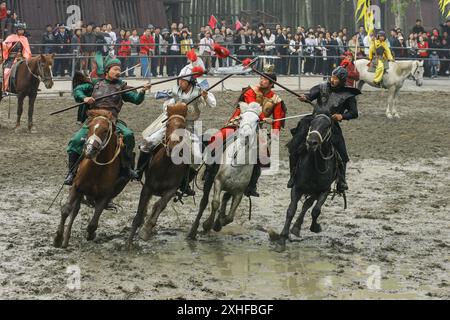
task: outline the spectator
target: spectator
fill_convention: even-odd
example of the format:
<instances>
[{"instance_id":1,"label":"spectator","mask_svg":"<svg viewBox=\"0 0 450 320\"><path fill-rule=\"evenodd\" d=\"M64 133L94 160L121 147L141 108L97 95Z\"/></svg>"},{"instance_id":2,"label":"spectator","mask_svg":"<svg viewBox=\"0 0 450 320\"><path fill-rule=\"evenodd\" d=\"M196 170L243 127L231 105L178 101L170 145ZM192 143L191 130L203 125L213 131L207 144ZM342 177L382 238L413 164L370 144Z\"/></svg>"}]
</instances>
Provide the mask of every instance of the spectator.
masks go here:
<instances>
[{"instance_id":1,"label":"spectator","mask_svg":"<svg viewBox=\"0 0 450 320\"><path fill-rule=\"evenodd\" d=\"M43 46L41 52L45 54L51 54L55 52L54 48L55 40L55 36L53 30L53 26L50 24L46 26L46 31L43 35L42 38L42 42Z\"/></svg>"},{"instance_id":2,"label":"spectator","mask_svg":"<svg viewBox=\"0 0 450 320\"><path fill-rule=\"evenodd\" d=\"M439 56L436 51L432 51L431 55L429 57L431 73L431 78L433 79L437 77L439 72L440 64L440 60Z\"/></svg>"},{"instance_id":3,"label":"spectator","mask_svg":"<svg viewBox=\"0 0 450 320\"><path fill-rule=\"evenodd\" d=\"M204 64L207 69L211 68L212 64L212 62L211 58L213 53L213 49L214 41L211 37L211 34L208 30L205 34L205 38L204 38L200 41L199 52L199 53L201 57L204 62Z\"/></svg>"},{"instance_id":4,"label":"spectator","mask_svg":"<svg viewBox=\"0 0 450 320\"><path fill-rule=\"evenodd\" d=\"M220 29L218 28L217 27L214 31L214 34L212 38L214 42L222 46L226 45L225 44L225 36L222 34ZM218 59L218 58L214 56L212 59L212 63L213 67L216 67L217 61L218 60L219 67L222 67L223 65L223 59Z\"/></svg>"},{"instance_id":5,"label":"spectator","mask_svg":"<svg viewBox=\"0 0 450 320\"><path fill-rule=\"evenodd\" d=\"M406 43L407 52L407 56L410 58L415 58L418 56L417 53L418 46L417 45L417 41L413 33L411 33Z\"/></svg>"},{"instance_id":6,"label":"spectator","mask_svg":"<svg viewBox=\"0 0 450 320\"><path fill-rule=\"evenodd\" d=\"M359 51L361 47L358 39L359 33L355 33L349 41L348 44L348 48L349 50L353 55L355 58L357 55L357 51Z\"/></svg>"},{"instance_id":7,"label":"spectator","mask_svg":"<svg viewBox=\"0 0 450 320\"><path fill-rule=\"evenodd\" d=\"M422 25L422 21L421 19L417 19L416 22L415 26L412 28L412 32L415 33L425 33L425 30L423 26Z\"/></svg>"},{"instance_id":8,"label":"spectator","mask_svg":"<svg viewBox=\"0 0 450 320\"><path fill-rule=\"evenodd\" d=\"M238 58L238 59L243 60L250 56L250 46L251 42L250 41L250 37L245 34L245 30L244 28L240 28L238 32L238 36L234 39L235 47L235 52Z\"/></svg>"},{"instance_id":9,"label":"spectator","mask_svg":"<svg viewBox=\"0 0 450 320\"><path fill-rule=\"evenodd\" d=\"M268 28L266 28L266 31L264 36L263 37L265 44L265 54L269 56L271 56L275 55L276 48L275 45L276 38L274 34L272 34L271 30Z\"/></svg>"},{"instance_id":10,"label":"spectator","mask_svg":"<svg viewBox=\"0 0 450 320\"><path fill-rule=\"evenodd\" d=\"M234 54L235 50L234 49L234 36L233 31L229 28L226 29L225 39L225 43L224 43L226 47L230 52L232 54ZM232 64L232 62L230 58L226 58L225 60L224 58L224 66L227 67L231 66Z\"/></svg>"},{"instance_id":11,"label":"spectator","mask_svg":"<svg viewBox=\"0 0 450 320\"><path fill-rule=\"evenodd\" d=\"M131 46L130 33L124 29L120 30L120 35L118 39L117 38L118 48L118 55L119 59L121 62L123 71L125 71L132 66L130 66L130 62L131 50L132 52ZM129 77L130 73L130 70L127 71Z\"/></svg>"},{"instance_id":12,"label":"spectator","mask_svg":"<svg viewBox=\"0 0 450 320\"><path fill-rule=\"evenodd\" d=\"M71 47L71 51L73 52L74 56L81 56L82 54L81 55L82 50L81 45L82 29L80 28L78 28L74 30L74 34L71 40L71 43L74 44L79 44ZM75 65L75 70L81 70L81 63L80 59L76 58L74 59Z\"/></svg>"},{"instance_id":13,"label":"spectator","mask_svg":"<svg viewBox=\"0 0 450 320\"><path fill-rule=\"evenodd\" d=\"M182 57L180 59L182 65L186 65L187 63L187 58L185 57L188 52L193 48L193 42L188 33L185 29L181 34L180 47L180 53Z\"/></svg>"},{"instance_id":14,"label":"spectator","mask_svg":"<svg viewBox=\"0 0 450 320\"><path fill-rule=\"evenodd\" d=\"M289 51L289 43L290 43L287 37L287 30L285 27L284 29L280 29L279 33L276 39L277 49L279 57L280 57L278 67L278 73L281 75L287 75L288 73Z\"/></svg>"},{"instance_id":15,"label":"spectator","mask_svg":"<svg viewBox=\"0 0 450 320\"><path fill-rule=\"evenodd\" d=\"M450 47L447 38L443 38L441 42L441 46L442 50L438 53L440 53L441 65L441 74L444 76L450 76Z\"/></svg>"},{"instance_id":16,"label":"spectator","mask_svg":"<svg viewBox=\"0 0 450 320\"><path fill-rule=\"evenodd\" d=\"M168 29L164 28L161 32L162 34L160 46L160 52L162 56L165 56L159 59L159 76L162 77L164 72L164 68L167 67L167 57L166 57L168 53L168 43L167 39L170 33Z\"/></svg>"},{"instance_id":17,"label":"spectator","mask_svg":"<svg viewBox=\"0 0 450 320\"><path fill-rule=\"evenodd\" d=\"M109 51L111 56L115 56L113 55L115 54L114 47L117 42L117 36L115 32L114 32L111 24L107 24L106 27L106 32L108 35L109 36L104 39L106 39L109 46Z\"/></svg>"},{"instance_id":18,"label":"spectator","mask_svg":"<svg viewBox=\"0 0 450 320\"><path fill-rule=\"evenodd\" d=\"M447 19L445 24L443 24L439 25L441 26L441 30L442 34L447 33L447 37L450 32L450 18L449 18ZM446 41L449 42L449 39L447 38Z\"/></svg>"},{"instance_id":19,"label":"spectator","mask_svg":"<svg viewBox=\"0 0 450 320\"><path fill-rule=\"evenodd\" d=\"M429 70L428 55L429 57L428 49L429 47L428 42L426 42L423 36L420 36L418 40L418 54L420 59L424 60L424 62L425 74L429 75Z\"/></svg>"},{"instance_id":20,"label":"spectator","mask_svg":"<svg viewBox=\"0 0 450 320\"><path fill-rule=\"evenodd\" d=\"M314 49L317 44L317 42L313 33L309 33L307 39L305 39L304 58L305 56L305 65L304 69L305 75L311 75L314 70Z\"/></svg>"},{"instance_id":21,"label":"spectator","mask_svg":"<svg viewBox=\"0 0 450 320\"><path fill-rule=\"evenodd\" d=\"M58 46L56 48L56 53L60 56L55 59L54 65L54 69L53 71L55 76L65 77L65 73L68 63L67 57L63 56L69 52L69 47L65 45L70 44L70 40L64 24L61 24L58 29L54 36L55 42Z\"/></svg>"},{"instance_id":22,"label":"spectator","mask_svg":"<svg viewBox=\"0 0 450 320\"><path fill-rule=\"evenodd\" d=\"M83 60L81 68L86 76L92 71L92 62L96 49L95 42L96 44L96 38L95 34L93 30L93 24L89 24L86 29L86 33L82 35L81 42L83 44L82 49L83 56L87 57Z\"/></svg>"},{"instance_id":23,"label":"spectator","mask_svg":"<svg viewBox=\"0 0 450 320\"><path fill-rule=\"evenodd\" d=\"M326 48L324 47L325 43L323 35L324 34L320 31L317 38L316 45L314 52L316 57L314 58L315 62L314 69L313 73L323 75L323 67L324 61L323 57L325 56L326 58Z\"/></svg>"},{"instance_id":24,"label":"spectator","mask_svg":"<svg viewBox=\"0 0 450 320\"><path fill-rule=\"evenodd\" d=\"M155 41L152 35L152 30L153 26L149 24L149 27L145 30L144 34L140 37L140 45L141 67L141 76L145 78L149 77L151 76L151 72L149 64L149 57L153 56L154 55L155 45Z\"/></svg>"},{"instance_id":25,"label":"spectator","mask_svg":"<svg viewBox=\"0 0 450 320\"><path fill-rule=\"evenodd\" d=\"M392 52L394 56L394 58L396 58L400 56L400 43L398 39L398 35L397 30L393 29L391 30L391 34L388 40L389 40L389 44Z\"/></svg>"},{"instance_id":26,"label":"spectator","mask_svg":"<svg viewBox=\"0 0 450 320\"><path fill-rule=\"evenodd\" d=\"M8 15L8 11L6 2L1 2L0 7L0 23L1 33L0 35L1 39L5 39L5 32L7 21Z\"/></svg>"},{"instance_id":27,"label":"spectator","mask_svg":"<svg viewBox=\"0 0 450 320\"><path fill-rule=\"evenodd\" d=\"M180 60L181 60L180 53L180 38L178 30L176 28L176 23L174 29L172 26L172 33L167 37L168 45L168 51L169 57L167 60L168 76L177 76L181 71L182 66Z\"/></svg>"},{"instance_id":28,"label":"spectator","mask_svg":"<svg viewBox=\"0 0 450 320\"><path fill-rule=\"evenodd\" d=\"M398 58L403 59L401 58L406 58L407 56L406 44L403 36L400 32L398 35L399 48L400 47L398 51Z\"/></svg>"},{"instance_id":29,"label":"spectator","mask_svg":"<svg viewBox=\"0 0 450 320\"><path fill-rule=\"evenodd\" d=\"M158 66L160 69L161 52L161 46L163 41L163 37L161 34L161 28L157 27L156 27L154 32L153 37L155 41L155 48L154 55L151 59L152 63L151 64L151 68L152 76L154 77L158 77ZM160 70L160 74L162 74L163 70Z\"/></svg>"},{"instance_id":30,"label":"spectator","mask_svg":"<svg viewBox=\"0 0 450 320\"><path fill-rule=\"evenodd\" d=\"M301 54L302 56L302 49L301 34L297 33L298 34L295 34L293 39L290 41L289 50L291 58L290 59L290 63L289 74L292 75L297 75L301 73L302 65Z\"/></svg>"},{"instance_id":31,"label":"spectator","mask_svg":"<svg viewBox=\"0 0 450 320\"><path fill-rule=\"evenodd\" d=\"M138 64L139 60L140 48L139 43L140 45L140 37L139 37L137 29L133 29L130 38L129 37L131 50L131 55L129 59L129 62L131 69L128 74L129 77L135 77L135 72L136 68L135 68Z\"/></svg>"}]
</instances>

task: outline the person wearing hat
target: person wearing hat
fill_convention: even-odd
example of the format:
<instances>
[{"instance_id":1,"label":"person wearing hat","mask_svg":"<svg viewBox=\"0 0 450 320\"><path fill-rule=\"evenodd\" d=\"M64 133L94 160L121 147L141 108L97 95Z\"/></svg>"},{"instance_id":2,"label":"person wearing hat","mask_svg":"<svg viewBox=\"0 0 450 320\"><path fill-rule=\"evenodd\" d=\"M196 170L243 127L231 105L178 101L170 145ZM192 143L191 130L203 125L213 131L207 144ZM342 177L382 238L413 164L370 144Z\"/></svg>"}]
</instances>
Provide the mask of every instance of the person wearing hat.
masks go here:
<instances>
[{"instance_id":1,"label":"person wearing hat","mask_svg":"<svg viewBox=\"0 0 450 320\"><path fill-rule=\"evenodd\" d=\"M143 133L144 139L140 147L140 153L137 167L137 171L140 181L145 171L146 167L151 160L153 155L153 151L161 144L166 130L167 108L172 105L179 103L187 103L200 95L202 96L189 105L186 120L186 129L193 134L195 121L199 121L201 114L201 109L206 107L215 108L217 104L216 99L213 93L203 90L199 87L195 76L188 76L195 72L192 64L188 64L180 71L179 77L186 76L186 77L179 79L177 85L174 86L173 89L166 92L168 100L164 104L164 110L160 117L153 122ZM202 153L200 149L200 143L195 135L191 135L191 139L193 143L193 154L196 159L202 159ZM182 192L187 195L192 195L196 194L189 188L189 176L183 184Z\"/></svg>"},{"instance_id":2,"label":"person wearing hat","mask_svg":"<svg viewBox=\"0 0 450 320\"><path fill-rule=\"evenodd\" d=\"M58 26L58 30L55 33L55 44L59 44L56 47L56 53L60 55L64 55L70 52L71 47L67 46L71 40L67 31L66 32L66 27L63 23ZM65 72L68 68L68 59L62 58L60 59L55 59L54 65L54 69L53 71L55 76L63 77L65 74Z\"/></svg>"},{"instance_id":3,"label":"person wearing hat","mask_svg":"<svg viewBox=\"0 0 450 320\"><path fill-rule=\"evenodd\" d=\"M242 103L247 104L256 104L262 107L262 112L260 115L260 119L271 125L273 134L279 137L279 132L285 125L284 121L273 121L285 118L286 114L286 105L279 95L273 92L274 85L273 81L277 81L277 76L274 72L274 65L268 65L264 67L264 74L266 77L261 76L260 80L258 85L250 86L243 90L234 113L225 126L211 139L209 148L218 148L218 142L223 143L239 128L239 124L241 112L240 106ZM248 187L245 192L245 196L259 197L257 190L257 184L261 174L261 165L259 162L255 167ZM277 138L272 135L272 138Z\"/></svg>"},{"instance_id":4,"label":"person wearing hat","mask_svg":"<svg viewBox=\"0 0 450 320\"><path fill-rule=\"evenodd\" d=\"M385 63L388 67L388 61L394 61L394 58L390 49L386 41L386 33L382 30L378 32L376 41L372 41L369 51L369 57L368 57L370 61L369 65L375 66L376 70L375 71L374 84L382 87L382 81L385 70Z\"/></svg>"},{"instance_id":5,"label":"person wearing hat","mask_svg":"<svg viewBox=\"0 0 450 320\"><path fill-rule=\"evenodd\" d=\"M55 38L53 30L53 26L50 24L49 23L46 27L46 31L43 33L42 38L42 44L46 45L42 47L42 53L47 54L52 54L54 51Z\"/></svg>"},{"instance_id":6,"label":"person wearing hat","mask_svg":"<svg viewBox=\"0 0 450 320\"><path fill-rule=\"evenodd\" d=\"M3 92L7 92L9 89L9 80L12 68L15 63L23 59L31 59L32 55L28 39L25 35L27 24L18 22L15 26L16 30L16 34L9 35L3 43L2 46L2 51L4 64L3 67L4 72L3 83Z\"/></svg>"},{"instance_id":7,"label":"person wearing hat","mask_svg":"<svg viewBox=\"0 0 450 320\"><path fill-rule=\"evenodd\" d=\"M346 84L347 87L355 87L355 81L359 81L360 77L359 73L356 68L354 64L354 56L352 52L351 51L347 51L342 55L342 60L340 66L346 69L348 73Z\"/></svg>"},{"instance_id":8,"label":"person wearing hat","mask_svg":"<svg viewBox=\"0 0 450 320\"><path fill-rule=\"evenodd\" d=\"M294 187L296 176L296 171L298 160L301 154L306 151L306 147L305 142L311 122L317 114L324 114L329 115L333 121L331 141L339 155L338 169L337 190L340 193L344 193L348 188L346 181L346 169L349 159L345 141L339 122L352 120L358 118L358 112L356 96L362 92L355 88L346 87L346 83L348 76L347 70L340 66L333 70L331 78L328 81L313 87L308 93L301 96L299 100L303 102L311 102L317 99L317 105L314 110L312 115L303 118L292 132L294 138L289 142L288 146L290 157L291 178L288 184L289 189Z\"/></svg>"},{"instance_id":9,"label":"person wearing hat","mask_svg":"<svg viewBox=\"0 0 450 320\"><path fill-rule=\"evenodd\" d=\"M121 163L123 167L123 173L127 178L134 179L138 177L133 169L134 165L134 159L133 152L135 144L134 133L128 128L124 122L117 119L124 103L128 102L139 105L145 100L145 92L151 89L151 84L147 84L139 91L131 91L99 100L97 98L123 90L127 88L127 83L121 80L121 65L120 60L114 58L108 60L105 65L105 78L99 79L95 79L91 82L85 78L81 78L77 84L74 79L73 88L73 94L76 102L84 102L82 109L82 120L86 121L86 111L94 109L98 109L110 111L116 120L116 131L123 136L123 140L125 147L121 155ZM72 185L77 169L78 159L82 156L85 139L88 133L88 123L84 121L84 125L81 128L71 139L67 148L69 163L69 173L64 183L66 185Z\"/></svg>"}]
</instances>

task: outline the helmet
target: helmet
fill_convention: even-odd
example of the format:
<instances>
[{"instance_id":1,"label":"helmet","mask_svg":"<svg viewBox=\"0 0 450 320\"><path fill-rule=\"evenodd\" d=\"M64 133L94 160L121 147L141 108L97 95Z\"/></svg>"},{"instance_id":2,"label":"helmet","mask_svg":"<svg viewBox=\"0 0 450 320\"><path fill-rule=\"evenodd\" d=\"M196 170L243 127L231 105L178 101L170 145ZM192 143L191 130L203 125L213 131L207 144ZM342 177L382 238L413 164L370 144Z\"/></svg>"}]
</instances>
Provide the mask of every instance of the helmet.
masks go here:
<instances>
[{"instance_id":1,"label":"helmet","mask_svg":"<svg viewBox=\"0 0 450 320\"><path fill-rule=\"evenodd\" d=\"M382 37L386 38L386 34L385 31L382 30L378 31L377 36L378 39L380 36L384 36Z\"/></svg>"},{"instance_id":2,"label":"helmet","mask_svg":"<svg viewBox=\"0 0 450 320\"><path fill-rule=\"evenodd\" d=\"M105 70L108 71L109 71L110 68L114 66L118 66L121 67L121 63L119 59L115 58L111 59L110 59L106 62L105 66Z\"/></svg>"},{"instance_id":3,"label":"helmet","mask_svg":"<svg viewBox=\"0 0 450 320\"><path fill-rule=\"evenodd\" d=\"M345 83L347 79L348 75L348 73L346 69L340 66L333 70L332 75L332 76L336 76L341 82L341 83Z\"/></svg>"},{"instance_id":4,"label":"helmet","mask_svg":"<svg viewBox=\"0 0 450 320\"><path fill-rule=\"evenodd\" d=\"M22 22L17 22L15 25L16 30L26 30L27 28L27 24Z\"/></svg>"},{"instance_id":5,"label":"helmet","mask_svg":"<svg viewBox=\"0 0 450 320\"><path fill-rule=\"evenodd\" d=\"M267 77L276 82L277 80L277 76L275 72L274 73L275 65L269 65L271 64L264 66L264 70L263 74Z\"/></svg>"}]
</instances>

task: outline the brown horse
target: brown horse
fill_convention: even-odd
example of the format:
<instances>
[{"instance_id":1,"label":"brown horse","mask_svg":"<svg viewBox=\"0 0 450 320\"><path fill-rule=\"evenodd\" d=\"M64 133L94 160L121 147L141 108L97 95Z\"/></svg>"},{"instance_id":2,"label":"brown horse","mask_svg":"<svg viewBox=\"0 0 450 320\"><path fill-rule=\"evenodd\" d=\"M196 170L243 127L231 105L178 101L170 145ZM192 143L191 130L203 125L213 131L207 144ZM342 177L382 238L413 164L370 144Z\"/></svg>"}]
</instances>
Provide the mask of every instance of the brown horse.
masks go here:
<instances>
[{"instance_id":1,"label":"brown horse","mask_svg":"<svg viewBox=\"0 0 450 320\"><path fill-rule=\"evenodd\" d=\"M153 205L152 214L148 217L142 230L142 237L145 241L149 239L156 224L159 216L166 207L169 201L174 198L177 192L188 172L190 164L174 164L172 160L172 153L175 147L179 145L184 141L191 141L185 135L181 135L179 130L184 130L186 126L187 105L184 103L179 103L168 108L168 118L165 139L162 145L157 148L151 162L148 166L145 173L145 183L142 189L137 213L133 221L131 233L127 245L129 250L132 246L132 243L137 230L144 222L145 217L147 213L149 201L154 194L162 198Z\"/></svg>"},{"instance_id":2,"label":"brown horse","mask_svg":"<svg viewBox=\"0 0 450 320\"><path fill-rule=\"evenodd\" d=\"M84 158L80 163L78 171L72 187L71 187L68 201L63 207L61 211L61 220L54 241L54 247L60 247L67 248L70 238L72 225L79 211L83 196L86 196L89 202L93 204L95 208L94 216L90 222L87 229L87 240L90 241L95 239L100 216L111 200L121 193L130 180L120 175L121 160L119 156L123 145L122 138L116 134L116 120L109 111L103 110L92 110L88 112L89 122L89 130L84 152ZM70 215L70 220L64 234L65 221Z\"/></svg>"},{"instance_id":3,"label":"brown horse","mask_svg":"<svg viewBox=\"0 0 450 320\"><path fill-rule=\"evenodd\" d=\"M46 88L51 89L54 84L52 76L52 70L54 59L54 54L42 55L39 55L23 62L17 67L16 76L16 80L14 85L15 89L13 93L16 93L18 97L17 119L15 129L20 129L21 118L23 111L24 98L29 97L28 118L28 128L29 132L33 132L33 122L34 106L37 95L40 82L44 82ZM0 101L2 96L0 93Z\"/></svg>"}]
</instances>

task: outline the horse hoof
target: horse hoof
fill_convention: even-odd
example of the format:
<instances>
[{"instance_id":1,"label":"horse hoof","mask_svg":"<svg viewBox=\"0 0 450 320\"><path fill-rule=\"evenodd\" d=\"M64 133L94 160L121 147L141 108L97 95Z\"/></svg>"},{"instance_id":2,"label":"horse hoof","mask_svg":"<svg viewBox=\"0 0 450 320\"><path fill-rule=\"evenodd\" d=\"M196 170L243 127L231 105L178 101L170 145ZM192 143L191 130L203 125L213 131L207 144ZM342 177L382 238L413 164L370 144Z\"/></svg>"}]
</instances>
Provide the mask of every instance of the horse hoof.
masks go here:
<instances>
[{"instance_id":1,"label":"horse hoof","mask_svg":"<svg viewBox=\"0 0 450 320\"><path fill-rule=\"evenodd\" d=\"M311 232L316 233L320 233L322 230L321 226L319 225L321 224L313 224L310 229Z\"/></svg>"},{"instance_id":2,"label":"horse hoof","mask_svg":"<svg viewBox=\"0 0 450 320\"><path fill-rule=\"evenodd\" d=\"M33 126L28 128L28 132L31 134L36 134L37 132L36 128Z\"/></svg>"},{"instance_id":3,"label":"horse hoof","mask_svg":"<svg viewBox=\"0 0 450 320\"><path fill-rule=\"evenodd\" d=\"M148 241L152 236L156 234L157 233L152 230L154 229L147 230L143 228L139 234L140 238L144 241Z\"/></svg>"},{"instance_id":4,"label":"horse hoof","mask_svg":"<svg viewBox=\"0 0 450 320\"><path fill-rule=\"evenodd\" d=\"M273 242L277 242L281 238L280 234L277 233L273 230L269 230L268 232L269 236L269 240Z\"/></svg>"},{"instance_id":5,"label":"horse hoof","mask_svg":"<svg viewBox=\"0 0 450 320\"><path fill-rule=\"evenodd\" d=\"M399 119L400 119L400 117L398 113L395 113L394 116L394 118Z\"/></svg>"},{"instance_id":6,"label":"horse hoof","mask_svg":"<svg viewBox=\"0 0 450 320\"><path fill-rule=\"evenodd\" d=\"M393 117L391 113L387 113L386 115L389 120L393 119Z\"/></svg>"},{"instance_id":7,"label":"horse hoof","mask_svg":"<svg viewBox=\"0 0 450 320\"><path fill-rule=\"evenodd\" d=\"M197 236L196 233L191 233L185 238L189 241L195 241L197 240Z\"/></svg>"},{"instance_id":8,"label":"horse hoof","mask_svg":"<svg viewBox=\"0 0 450 320\"><path fill-rule=\"evenodd\" d=\"M213 230L216 232L220 232L222 229L222 225L220 221L218 220L217 220L214 226Z\"/></svg>"},{"instance_id":9,"label":"horse hoof","mask_svg":"<svg viewBox=\"0 0 450 320\"><path fill-rule=\"evenodd\" d=\"M291 229L290 232L291 234L299 238L300 236L300 228L297 228L295 227Z\"/></svg>"},{"instance_id":10,"label":"horse hoof","mask_svg":"<svg viewBox=\"0 0 450 320\"><path fill-rule=\"evenodd\" d=\"M62 246L63 237L59 235L56 235L53 242L53 246L56 248L61 248Z\"/></svg>"},{"instance_id":11,"label":"horse hoof","mask_svg":"<svg viewBox=\"0 0 450 320\"><path fill-rule=\"evenodd\" d=\"M96 233L94 232L90 232L92 233L88 233L87 238L86 236L87 241L93 241L96 237Z\"/></svg>"},{"instance_id":12,"label":"horse hoof","mask_svg":"<svg viewBox=\"0 0 450 320\"><path fill-rule=\"evenodd\" d=\"M207 234L212 228L212 223L206 222L204 223L203 224L203 230L204 234Z\"/></svg>"}]
</instances>

